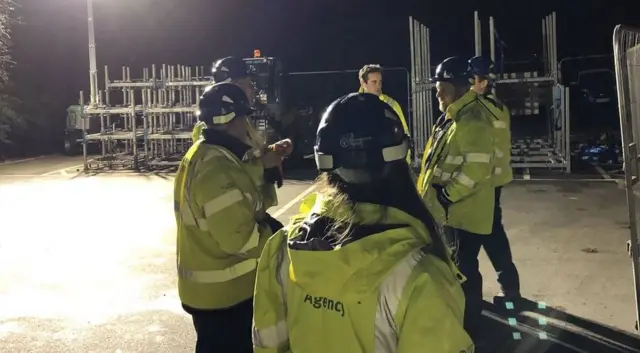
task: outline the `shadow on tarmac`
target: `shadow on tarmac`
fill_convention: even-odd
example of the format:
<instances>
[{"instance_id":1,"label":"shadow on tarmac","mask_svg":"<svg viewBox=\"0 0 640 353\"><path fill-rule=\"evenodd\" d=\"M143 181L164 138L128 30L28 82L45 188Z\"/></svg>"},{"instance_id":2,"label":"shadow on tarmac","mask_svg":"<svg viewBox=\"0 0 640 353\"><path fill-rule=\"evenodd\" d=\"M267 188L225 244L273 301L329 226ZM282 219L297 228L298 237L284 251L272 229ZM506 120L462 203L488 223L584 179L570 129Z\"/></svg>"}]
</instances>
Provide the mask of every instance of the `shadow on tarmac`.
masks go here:
<instances>
[{"instance_id":1,"label":"shadow on tarmac","mask_svg":"<svg viewBox=\"0 0 640 353\"><path fill-rule=\"evenodd\" d=\"M484 335L487 339L486 346L476 348L476 353L588 353L603 353L640 352L640 336L629 333L570 314L559 309L525 299L518 309L501 308L486 302L484 304L483 321Z\"/></svg>"}]
</instances>

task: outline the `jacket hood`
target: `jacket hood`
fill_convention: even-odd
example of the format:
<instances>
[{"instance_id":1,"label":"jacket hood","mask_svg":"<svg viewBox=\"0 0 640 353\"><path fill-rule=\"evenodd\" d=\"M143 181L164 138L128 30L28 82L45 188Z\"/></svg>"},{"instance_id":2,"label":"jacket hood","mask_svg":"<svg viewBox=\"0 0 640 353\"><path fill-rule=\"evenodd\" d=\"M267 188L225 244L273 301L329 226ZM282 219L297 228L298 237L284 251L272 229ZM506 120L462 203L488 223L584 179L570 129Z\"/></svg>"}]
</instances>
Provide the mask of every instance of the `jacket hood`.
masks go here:
<instances>
[{"instance_id":1,"label":"jacket hood","mask_svg":"<svg viewBox=\"0 0 640 353\"><path fill-rule=\"evenodd\" d=\"M361 203L352 206L346 203L340 203L318 194L312 211L298 226L293 228L288 241L288 251L290 262L289 275L292 282L311 295L327 297L347 301L355 301L375 291L395 265L413 250L429 245L432 241L425 227L419 220L397 209L373 204ZM339 240L340 236L345 231L340 220L353 219L348 223L353 224L346 240Z\"/></svg>"}]
</instances>

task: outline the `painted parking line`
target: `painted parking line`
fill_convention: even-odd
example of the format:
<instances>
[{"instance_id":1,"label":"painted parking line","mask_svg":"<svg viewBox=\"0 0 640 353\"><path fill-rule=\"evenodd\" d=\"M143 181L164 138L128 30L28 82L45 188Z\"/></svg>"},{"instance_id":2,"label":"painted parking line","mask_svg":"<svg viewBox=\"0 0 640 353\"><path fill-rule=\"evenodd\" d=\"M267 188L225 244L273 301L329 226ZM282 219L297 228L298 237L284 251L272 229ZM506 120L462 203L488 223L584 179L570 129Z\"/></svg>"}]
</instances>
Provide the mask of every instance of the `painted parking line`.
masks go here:
<instances>
[{"instance_id":1,"label":"painted parking line","mask_svg":"<svg viewBox=\"0 0 640 353\"><path fill-rule=\"evenodd\" d=\"M74 169L83 168L84 166L84 164L78 164L80 165L71 166L63 168L49 172L42 174L41 175L41 176L45 176L57 174L67 175L66 171L70 169Z\"/></svg>"},{"instance_id":2,"label":"painted parking line","mask_svg":"<svg viewBox=\"0 0 640 353\"><path fill-rule=\"evenodd\" d=\"M40 159L45 157L47 156L36 156L38 157L24 158L26 159L11 160L3 162L0 162L0 166L4 165L8 165L13 164L25 162Z\"/></svg>"},{"instance_id":3,"label":"painted parking line","mask_svg":"<svg viewBox=\"0 0 640 353\"><path fill-rule=\"evenodd\" d=\"M273 214L273 218L277 218L283 214L292 207L296 205L298 203L305 197L316 189L316 185L312 185L300 194L293 199L291 201L280 208Z\"/></svg>"}]
</instances>

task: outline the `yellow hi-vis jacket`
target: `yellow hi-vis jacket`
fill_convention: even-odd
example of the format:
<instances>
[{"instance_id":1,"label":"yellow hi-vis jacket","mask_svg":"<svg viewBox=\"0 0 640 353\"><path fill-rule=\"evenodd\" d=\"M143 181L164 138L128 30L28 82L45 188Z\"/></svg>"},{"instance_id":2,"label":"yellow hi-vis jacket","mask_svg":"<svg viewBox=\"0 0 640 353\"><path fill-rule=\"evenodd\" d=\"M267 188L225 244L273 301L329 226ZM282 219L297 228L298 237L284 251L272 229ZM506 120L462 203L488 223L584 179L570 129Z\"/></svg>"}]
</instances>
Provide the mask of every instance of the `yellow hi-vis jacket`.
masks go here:
<instances>
[{"instance_id":1,"label":"yellow hi-vis jacket","mask_svg":"<svg viewBox=\"0 0 640 353\"><path fill-rule=\"evenodd\" d=\"M195 124L195 125L192 132L192 139L193 143L196 143L202 136L202 131L206 125L204 122L200 121Z\"/></svg>"},{"instance_id":2,"label":"yellow hi-vis jacket","mask_svg":"<svg viewBox=\"0 0 640 353\"><path fill-rule=\"evenodd\" d=\"M297 352L312 353L343 352L378 353L411 353L474 352L473 343L463 328L464 296L459 283L465 279L450 261L445 262L430 252L431 238L423 223L398 209L359 202L353 210L347 205L337 205L322 195L318 195L316 204L308 217L296 220L270 238L260 258L254 298L254 318L253 337L255 353L274 353ZM334 219L341 219L352 212L356 215L350 243L319 250L318 241L325 236Z\"/></svg>"},{"instance_id":3,"label":"yellow hi-vis jacket","mask_svg":"<svg viewBox=\"0 0 640 353\"><path fill-rule=\"evenodd\" d=\"M429 150L424 153L417 187L420 195L438 223L477 234L488 234L492 232L495 195L492 176L493 172L494 136L493 117L479 101L478 95L474 91L470 91L449 106L434 128L433 140L429 142ZM445 209L438 199L434 184L443 186L451 204Z\"/></svg>"},{"instance_id":4,"label":"yellow hi-vis jacket","mask_svg":"<svg viewBox=\"0 0 640 353\"><path fill-rule=\"evenodd\" d=\"M411 133L405 117L403 113L402 109L399 103L389 96L384 94L379 95L379 97L382 101L388 104L396 113L400 119L402 125L407 136L411 136ZM411 149L407 154L407 158L406 159L409 164L413 164L412 163ZM361 87L359 90L360 94L364 92L364 89Z\"/></svg>"},{"instance_id":5,"label":"yellow hi-vis jacket","mask_svg":"<svg viewBox=\"0 0 640 353\"><path fill-rule=\"evenodd\" d=\"M494 119L493 124L495 129L494 154L495 159L494 164L495 165L493 178L495 187L503 186L509 183L513 180L513 174L511 166L511 142L510 119L510 114L507 106L493 95L489 94L484 96L479 96L481 102L491 113Z\"/></svg>"},{"instance_id":6,"label":"yellow hi-vis jacket","mask_svg":"<svg viewBox=\"0 0 640 353\"><path fill-rule=\"evenodd\" d=\"M272 235L270 227L264 222L266 209L275 202L265 200L264 167L260 159L252 159L244 162L227 149L198 140L189 150L182 161L175 179L174 190L174 206L177 225L177 259L179 296L183 304L200 309L215 309L229 307L252 297L258 257L268 237Z\"/></svg>"}]
</instances>

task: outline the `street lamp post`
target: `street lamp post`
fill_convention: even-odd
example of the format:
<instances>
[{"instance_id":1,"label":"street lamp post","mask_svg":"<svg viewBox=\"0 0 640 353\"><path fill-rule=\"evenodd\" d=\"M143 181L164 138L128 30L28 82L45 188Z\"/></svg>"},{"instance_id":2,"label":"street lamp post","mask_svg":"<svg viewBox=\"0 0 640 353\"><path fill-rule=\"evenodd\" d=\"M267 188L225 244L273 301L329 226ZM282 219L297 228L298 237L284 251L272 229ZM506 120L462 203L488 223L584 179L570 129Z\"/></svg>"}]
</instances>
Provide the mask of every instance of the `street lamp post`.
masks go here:
<instances>
[{"instance_id":1,"label":"street lamp post","mask_svg":"<svg viewBox=\"0 0 640 353\"><path fill-rule=\"evenodd\" d=\"M89 73L90 85L90 105L94 107L97 103L98 84L97 73L96 51L95 36L95 30L93 14L93 0L87 0L88 22L89 57L90 69Z\"/></svg>"}]
</instances>

